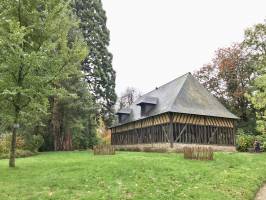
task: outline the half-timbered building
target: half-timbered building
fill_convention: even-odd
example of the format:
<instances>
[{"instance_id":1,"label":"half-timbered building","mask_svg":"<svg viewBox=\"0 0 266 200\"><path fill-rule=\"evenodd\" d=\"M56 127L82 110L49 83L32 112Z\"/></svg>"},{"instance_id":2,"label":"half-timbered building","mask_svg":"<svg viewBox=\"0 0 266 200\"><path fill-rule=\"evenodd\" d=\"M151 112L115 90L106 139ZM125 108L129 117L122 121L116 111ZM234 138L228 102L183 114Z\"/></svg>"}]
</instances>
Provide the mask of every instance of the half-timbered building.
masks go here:
<instances>
[{"instance_id":1,"label":"half-timbered building","mask_svg":"<svg viewBox=\"0 0 266 200\"><path fill-rule=\"evenodd\" d=\"M196 144L219 145L231 146L235 145L235 135L236 121L238 117L231 113L189 73L184 75L143 95L135 102L131 106L122 109L117 112L119 123L111 128L111 145L133 145L148 144L165 143L172 147L176 144Z\"/></svg>"}]
</instances>

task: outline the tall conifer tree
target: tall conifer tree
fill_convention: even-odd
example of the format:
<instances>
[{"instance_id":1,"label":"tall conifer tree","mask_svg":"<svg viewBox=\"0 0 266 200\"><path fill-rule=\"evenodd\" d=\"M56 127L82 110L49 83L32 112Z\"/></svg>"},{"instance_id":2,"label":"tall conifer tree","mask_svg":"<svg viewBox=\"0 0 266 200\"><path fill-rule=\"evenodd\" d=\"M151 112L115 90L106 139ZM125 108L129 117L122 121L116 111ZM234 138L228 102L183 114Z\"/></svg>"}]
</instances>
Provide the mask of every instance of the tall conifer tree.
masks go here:
<instances>
[{"instance_id":1,"label":"tall conifer tree","mask_svg":"<svg viewBox=\"0 0 266 200\"><path fill-rule=\"evenodd\" d=\"M109 39L109 31L106 26L106 15L104 10L102 4L101 0L73 0L73 9L76 14L80 20L80 27L82 31L84 37L87 43L90 48L89 53L83 63L83 69L86 74L86 79L90 86L90 90L94 97L96 102L100 104L100 113L103 117L106 123L110 125L112 119L113 113L112 108L116 101L115 86L115 72L112 67L112 54L108 51Z\"/></svg>"}]
</instances>

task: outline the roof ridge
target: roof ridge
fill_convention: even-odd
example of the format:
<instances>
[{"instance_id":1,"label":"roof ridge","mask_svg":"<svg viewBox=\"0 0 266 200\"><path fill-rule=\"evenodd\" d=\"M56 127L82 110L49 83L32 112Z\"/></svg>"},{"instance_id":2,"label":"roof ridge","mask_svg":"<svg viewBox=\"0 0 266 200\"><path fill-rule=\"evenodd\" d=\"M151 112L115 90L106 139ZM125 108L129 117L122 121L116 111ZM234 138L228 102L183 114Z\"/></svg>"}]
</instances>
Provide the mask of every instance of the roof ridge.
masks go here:
<instances>
[{"instance_id":1,"label":"roof ridge","mask_svg":"<svg viewBox=\"0 0 266 200\"><path fill-rule=\"evenodd\" d=\"M150 91L142 95L141 96L141 97L148 94L153 92L154 91L159 89L164 86L173 82L178 79L182 78L182 77L192 73L189 72L187 73L182 75L164 84L158 87L157 88Z\"/></svg>"},{"instance_id":2,"label":"roof ridge","mask_svg":"<svg viewBox=\"0 0 266 200\"><path fill-rule=\"evenodd\" d=\"M169 111L173 111L175 107L175 102L177 101L181 94L186 88L185 89L187 80L188 81L192 81L194 84L198 85L198 91L204 91L205 95L206 93L206 98L210 100L214 103L216 104L216 108L219 110L220 109L222 109L230 114L231 116L226 115L228 116L225 118L233 118L237 119L238 117L229 111L217 98L202 85L192 74L189 74L183 83L180 90L179 91L173 103L171 104L170 109ZM225 117L223 112L222 116L219 112L217 116L217 113L214 115L209 112L208 112L209 114L207 115L212 116L221 117ZM196 114L200 115L199 113ZM188 94L190 94L189 92Z\"/></svg>"},{"instance_id":3,"label":"roof ridge","mask_svg":"<svg viewBox=\"0 0 266 200\"><path fill-rule=\"evenodd\" d=\"M185 76L186 74L186 77L182 84L180 89L176 95L174 96L176 96L171 104L169 105L168 109L170 112L172 108L174 103L178 97L180 93L183 89L185 87L183 87L189 76L190 74L192 76L190 72L187 73L182 76Z\"/></svg>"},{"instance_id":4,"label":"roof ridge","mask_svg":"<svg viewBox=\"0 0 266 200\"><path fill-rule=\"evenodd\" d=\"M128 108L130 109L132 105L136 104L136 101L137 103L140 99L156 90L160 89L162 87L175 81L178 79L183 78L181 77L188 76L189 74L191 75L190 71L189 73L188 71L187 73L180 76L162 85L157 88L150 91L144 94L139 97L130 105L124 108ZM118 111L121 110L120 108Z\"/></svg>"}]
</instances>

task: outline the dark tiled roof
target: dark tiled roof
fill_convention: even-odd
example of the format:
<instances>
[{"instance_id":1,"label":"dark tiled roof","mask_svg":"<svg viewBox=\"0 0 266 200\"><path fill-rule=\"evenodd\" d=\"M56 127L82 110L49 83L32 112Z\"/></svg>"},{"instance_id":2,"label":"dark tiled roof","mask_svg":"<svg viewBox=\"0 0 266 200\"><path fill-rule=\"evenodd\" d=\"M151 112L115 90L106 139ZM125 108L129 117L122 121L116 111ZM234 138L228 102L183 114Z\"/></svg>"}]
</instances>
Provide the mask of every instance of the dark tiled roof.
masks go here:
<instances>
[{"instance_id":1,"label":"dark tiled roof","mask_svg":"<svg viewBox=\"0 0 266 200\"><path fill-rule=\"evenodd\" d=\"M192 73L188 73L178 78L170 82L169 82L142 96L135 102L130 106L119 111L116 113L121 113L125 109L130 113L127 123L148 117L168 112L182 113L199 115L219 117L235 119L239 118L233 114L229 111L209 92L190 74ZM150 111L149 116L141 117L141 107L137 105L148 100L146 99L156 99L157 103L155 107Z\"/></svg>"},{"instance_id":2,"label":"dark tiled roof","mask_svg":"<svg viewBox=\"0 0 266 200\"><path fill-rule=\"evenodd\" d=\"M124 108L120 109L117 113L118 114L130 114L131 112L131 108Z\"/></svg>"},{"instance_id":3,"label":"dark tiled roof","mask_svg":"<svg viewBox=\"0 0 266 200\"><path fill-rule=\"evenodd\" d=\"M136 104L138 105L145 104L149 104L156 105L158 102L158 98L154 97L145 96Z\"/></svg>"}]
</instances>

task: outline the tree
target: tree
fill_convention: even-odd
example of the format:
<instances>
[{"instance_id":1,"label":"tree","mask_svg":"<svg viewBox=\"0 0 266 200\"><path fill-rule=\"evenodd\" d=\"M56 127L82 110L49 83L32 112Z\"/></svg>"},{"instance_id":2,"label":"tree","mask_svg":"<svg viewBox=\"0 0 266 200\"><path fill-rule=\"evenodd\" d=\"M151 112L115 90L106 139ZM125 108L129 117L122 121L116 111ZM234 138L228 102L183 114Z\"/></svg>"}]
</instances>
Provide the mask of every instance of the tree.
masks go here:
<instances>
[{"instance_id":1,"label":"tree","mask_svg":"<svg viewBox=\"0 0 266 200\"><path fill-rule=\"evenodd\" d=\"M251 64L252 60L249 53L246 48L244 48L243 44L234 44L229 47L225 48L221 48L216 51L215 57L210 65L205 66L195 73L196 78L198 78L202 84L213 93L227 108L240 117L239 127L243 128L250 132L254 131L255 121L255 111L246 95L250 88L251 83L254 78L254 69Z\"/></svg>"},{"instance_id":2,"label":"tree","mask_svg":"<svg viewBox=\"0 0 266 200\"><path fill-rule=\"evenodd\" d=\"M248 99L245 95L248 91L250 87L251 82L253 78L254 70L251 64L251 60L249 55L245 48L242 47L242 44L235 44L227 48L219 49L216 53L216 57L214 60L214 64L218 66L219 70L219 75L223 81L225 85L225 94L228 102L233 112L237 114L242 120L247 122L249 117L248 113L250 108L250 103Z\"/></svg>"},{"instance_id":3,"label":"tree","mask_svg":"<svg viewBox=\"0 0 266 200\"><path fill-rule=\"evenodd\" d=\"M257 119L257 130L261 133L266 134L266 22L255 25L245 31L245 38L244 43L247 48L252 56L253 63L253 67L254 67L256 72L254 76L255 78L254 82L253 82L251 90L248 96L253 105L256 109Z\"/></svg>"},{"instance_id":4,"label":"tree","mask_svg":"<svg viewBox=\"0 0 266 200\"><path fill-rule=\"evenodd\" d=\"M12 137L9 167L15 167L16 136L18 127L22 128L30 124L40 122L41 117L47 114L47 108L49 104L48 97L51 94L67 95L68 93L62 88L57 87L56 84L61 80L67 79L70 75L79 71L80 62L85 58L87 51L86 44L84 44L82 37L78 34L74 19L67 3L63 0L42 0L38 1L22 0L14 1L2 0L0 7L0 96L2 119L7 122L12 130ZM68 37L71 32L75 32L73 41L69 41Z\"/></svg>"},{"instance_id":5,"label":"tree","mask_svg":"<svg viewBox=\"0 0 266 200\"><path fill-rule=\"evenodd\" d=\"M102 119L101 117L98 124L97 133L97 135L101 143L106 144L111 144L111 130L107 128L103 120Z\"/></svg>"},{"instance_id":6,"label":"tree","mask_svg":"<svg viewBox=\"0 0 266 200\"><path fill-rule=\"evenodd\" d=\"M225 90L225 89L223 86L223 82L220 78L219 80L219 70L218 66L213 64L214 63L210 63L205 65L197 71L195 71L193 75L197 78L202 85L206 88L217 98L224 103L225 99L225 94L224 96Z\"/></svg>"},{"instance_id":7,"label":"tree","mask_svg":"<svg viewBox=\"0 0 266 200\"><path fill-rule=\"evenodd\" d=\"M83 69L86 75L86 79L89 84L90 90L94 97L94 100L100 105L99 116L101 115L108 126L112 123L113 115L113 107L116 101L115 86L115 79L116 77L115 72L112 67L112 54L108 51L109 39L109 31L106 26L106 15L104 10L102 4L101 0L75 0L72 6L74 11L80 20L80 28L87 43L90 48L89 54L83 62Z\"/></svg>"},{"instance_id":8,"label":"tree","mask_svg":"<svg viewBox=\"0 0 266 200\"><path fill-rule=\"evenodd\" d=\"M119 109L121 109L129 106L133 104L137 99L138 98L141 96L141 92L136 89L137 88L131 87L127 87L125 91L121 94L121 98L120 96L118 102Z\"/></svg>"},{"instance_id":9,"label":"tree","mask_svg":"<svg viewBox=\"0 0 266 200\"><path fill-rule=\"evenodd\" d=\"M50 124L50 129L47 134L45 138L53 142L52 147L47 150L56 150L54 151L63 150L84 149L91 148L97 142L96 135L96 128L97 124L96 119L96 114L97 107L94 103L88 89L88 84L84 81L83 77L77 76L73 76L72 78L64 81L60 82L60 86L70 93L75 95L59 97L55 96L52 97L51 106L51 117L49 122L48 120L48 124ZM50 140L51 136L54 137ZM52 135L48 134L53 133Z\"/></svg>"}]
</instances>

